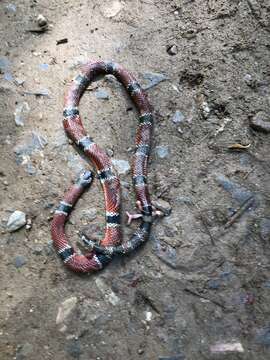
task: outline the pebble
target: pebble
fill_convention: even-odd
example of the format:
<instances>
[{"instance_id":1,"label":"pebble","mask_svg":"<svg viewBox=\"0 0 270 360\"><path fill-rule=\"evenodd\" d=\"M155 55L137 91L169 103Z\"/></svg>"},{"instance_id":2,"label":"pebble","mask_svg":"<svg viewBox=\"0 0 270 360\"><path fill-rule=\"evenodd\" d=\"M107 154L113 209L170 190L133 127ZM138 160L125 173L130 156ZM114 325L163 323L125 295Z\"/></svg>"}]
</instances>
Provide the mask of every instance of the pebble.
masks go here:
<instances>
[{"instance_id":1,"label":"pebble","mask_svg":"<svg viewBox=\"0 0 270 360\"><path fill-rule=\"evenodd\" d=\"M113 0L108 3L109 2L105 2L103 6L101 7L101 11L104 17L109 18L111 18L115 16L122 10L123 6L123 2L122 2L118 0Z\"/></svg>"},{"instance_id":2,"label":"pebble","mask_svg":"<svg viewBox=\"0 0 270 360\"><path fill-rule=\"evenodd\" d=\"M242 204L243 202L247 201L250 197L255 195L253 193L237 183L232 181L225 176L223 175L218 175L217 178L218 183L224 188L224 190L230 193L233 199Z\"/></svg>"},{"instance_id":3,"label":"pebble","mask_svg":"<svg viewBox=\"0 0 270 360\"><path fill-rule=\"evenodd\" d=\"M219 279L212 279L208 281L208 288L212 290L218 290L220 287L220 283Z\"/></svg>"},{"instance_id":4,"label":"pebble","mask_svg":"<svg viewBox=\"0 0 270 360\"><path fill-rule=\"evenodd\" d=\"M256 337L256 342L264 346L269 347L270 347L270 328L269 326L261 329L259 329L259 330Z\"/></svg>"},{"instance_id":5,"label":"pebble","mask_svg":"<svg viewBox=\"0 0 270 360\"><path fill-rule=\"evenodd\" d=\"M250 74L246 74L244 77L244 81L248 84L246 85L250 85L251 84L253 79L252 80L252 76Z\"/></svg>"},{"instance_id":6,"label":"pebble","mask_svg":"<svg viewBox=\"0 0 270 360\"><path fill-rule=\"evenodd\" d=\"M155 152L157 156L161 159L167 158L169 154L169 151L168 146L158 146L155 148Z\"/></svg>"},{"instance_id":7,"label":"pebble","mask_svg":"<svg viewBox=\"0 0 270 360\"><path fill-rule=\"evenodd\" d=\"M233 342L231 343L218 343L214 345L210 346L210 351L213 353L229 353L243 353L244 351L242 344L239 342Z\"/></svg>"},{"instance_id":8,"label":"pebble","mask_svg":"<svg viewBox=\"0 0 270 360\"><path fill-rule=\"evenodd\" d=\"M263 111L259 111L250 121L250 126L255 130L263 132L268 133L270 132L270 116L264 112Z\"/></svg>"},{"instance_id":9,"label":"pebble","mask_svg":"<svg viewBox=\"0 0 270 360\"><path fill-rule=\"evenodd\" d=\"M37 23L39 27L43 27L47 25L48 23L47 19L41 14L40 13L37 17Z\"/></svg>"},{"instance_id":10,"label":"pebble","mask_svg":"<svg viewBox=\"0 0 270 360\"><path fill-rule=\"evenodd\" d=\"M9 3L11 4L6 5L6 9L10 12L15 13L17 9L15 4Z\"/></svg>"},{"instance_id":11,"label":"pebble","mask_svg":"<svg viewBox=\"0 0 270 360\"><path fill-rule=\"evenodd\" d=\"M75 307L77 303L78 300L77 297L72 297L63 301L60 305L58 309L58 311L56 319L56 323L57 325L62 324L71 313Z\"/></svg>"},{"instance_id":12,"label":"pebble","mask_svg":"<svg viewBox=\"0 0 270 360\"><path fill-rule=\"evenodd\" d=\"M181 111L177 110L173 116L172 118L172 122L176 124L178 124L184 121L185 117Z\"/></svg>"},{"instance_id":13,"label":"pebble","mask_svg":"<svg viewBox=\"0 0 270 360\"><path fill-rule=\"evenodd\" d=\"M30 110L30 108L27 102L21 102L23 103L18 103L16 106L14 114L15 118L15 124L18 126L24 126L25 121L27 118L28 114Z\"/></svg>"},{"instance_id":14,"label":"pebble","mask_svg":"<svg viewBox=\"0 0 270 360\"><path fill-rule=\"evenodd\" d=\"M167 49L167 53L172 56L176 55L178 53L178 49L176 45L174 44L172 45L170 45Z\"/></svg>"},{"instance_id":15,"label":"pebble","mask_svg":"<svg viewBox=\"0 0 270 360\"><path fill-rule=\"evenodd\" d=\"M105 282L103 279L99 278L98 277L95 281L96 285L101 292L104 296L106 300L114 306L118 305L120 303L120 299L111 289Z\"/></svg>"},{"instance_id":16,"label":"pebble","mask_svg":"<svg viewBox=\"0 0 270 360\"><path fill-rule=\"evenodd\" d=\"M33 249L33 254L36 255L42 255L43 251L43 246L41 245L36 245Z\"/></svg>"},{"instance_id":17,"label":"pebble","mask_svg":"<svg viewBox=\"0 0 270 360\"><path fill-rule=\"evenodd\" d=\"M40 134L35 131L32 131L31 136L27 135L27 136L23 142L17 145L14 149L15 154L19 157L25 155L30 155L34 152L38 150L42 150L48 143L46 137Z\"/></svg>"},{"instance_id":18,"label":"pebble","mask_svg":"<svg viewBox=\"0 0 270 360\"><path fill-rule=\"evenodd\" d=\"M97 215L97 210L94 208L89 208L91 209L86 209L81 211L81 218L87 220L91 221L95 219Z\"/></svg>"},{"instance_id":19,"label":"pebble","mask_svg":"<svg viewBox=\"0 0 270 360\"><path fill-rule=\"evenodd\" d=\"M262 218L260 222L260 234L261 238L265 241L269 241L270 239L270 219L268 218Z\"/></svg>"},{"instance_id":20,"label":"pebble","mask_svg":"<svg viewBox=\"0 0 270 360\"><path fill-rule=\"evenodd\" d=\"M169 79L165 74L155 73L147 72L149 73L145 73L144 72L143 77L149 82L145 85L141 87L145 90L147 90L155 86L164 81Z\"/></svg>"},{"instance_id":21,"label":"pebble","mask_svg":"<svg viewBox=\"0 0 270 360\"><path fill-rule=\"evenodd\" d=\"M109 100L109 95L107 91L103 89L98 89L95 93L96 98L98 99L105 100Z\"/></svg>"},{"instance_id":22,"label":"pebble","mask_svg":"<svg viewBox=\"0 0 270 360\"><path fill-rule=\"evenodd\" d=\"M33 345L29 343L24 343L26 344L20 345L18 346L16 350L16 360L25 360L29 358L33 352Z\"/></svg>"},{"instance_id":23,"label":"pebble","mask_svg":"<svg viewBox=\"0 0 270 360\"><path fill-rule=\"evenodd\" d=\"M20 268L26 264L27 263L27 259L23 256L21 255L19 255L15 257L14 261L14 265L16 268Z\"/></svg>"},{"instance_id":24,"label":"pebble","mask_svg":"<svg viewBox=\"0 0 270 360\"><path fill-rule=\"evenodd\" d=\"M9 232L13 232L19 229L25 225L26 223L26 215L24 212L17 210L10 215L6 227Z\"/></svg>"},{"instance_id":25,"label":"pebble","mask_svg":"<svg viewBox=\"0 0 270 360\"><path fill-rule=\"evenodd\" d=\"M166 217L167 216L170 215L172 208L170 204L166 201L162 199L158 199L158 200L152 202L155 208L158 210L162 211Z\"/></svg>"},{"instance_id":26,"label":"pebble","mask_svg":"<svg viewBox=\"0 0 270 360\"><path fill-rule=\"evenodd\" d=\"M124 160L113 159L112 162L113 166L114 166L118 173L118 174L123 175L127 174L130 170L130 165L128 161Z\"/></svg>"},{"instance_id":27,"label":"pebble","mask_svg":"<svg viewBox=\"0 0 270 360\"><path fill-rule=\"evenodd\" d=\"M71 339L66 346L66 350L67 352L72 358L79 359L82 352L81 353L81 348L80 343L78 339Z\"/></svg>"}]
</instances>

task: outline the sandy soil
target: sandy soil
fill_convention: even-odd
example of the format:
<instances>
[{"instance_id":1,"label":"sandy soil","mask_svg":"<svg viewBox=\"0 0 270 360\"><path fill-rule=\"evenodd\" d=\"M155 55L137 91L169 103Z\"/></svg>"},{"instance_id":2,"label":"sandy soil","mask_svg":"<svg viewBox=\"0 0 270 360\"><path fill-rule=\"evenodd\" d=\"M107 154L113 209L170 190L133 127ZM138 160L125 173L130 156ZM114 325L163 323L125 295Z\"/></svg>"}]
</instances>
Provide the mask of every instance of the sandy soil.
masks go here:
<instances>
[{"instance_id":1,"label":"sandy soil","mask_svg":"<svg viewBox=\"0 0 270 360\"><path fill-rule=\"evenodd\" d=\"M1 52L0 59L0 187L1 205L0 272L0 359L54 360L71 359L92 360L129 359L178 360L225 359L266 360L270 355L270 245L270 192L269 161L270 135L250 128L250 122L255 116L269 117L270 81L269 63L270 51L270 6L268 0L187 0L65 1L36 0L10 2L3 0L0 5ZM62 125L63 95L68 83L79 71L79 65L90 59L113 59L132 71L144 86L163 77L163 81L147 90L155 115L155 131L149 175L153 199L166 201L172 213L155 224L150 241L132 256L115 260L102 272L85 276L74 275L65 268L55 253L50 240L50 222L53 210L74 178L83 167L90 166L66 140ZM137 113L122 88L113 79L104 79L93 84L84 96L80 109L89 134L115 158L131 162ZM104 220L103 195L97 180L80 201L67 227L73 244L80 242L79 235L82 231L102 236ZM121 176L123 188L123 209L134 210L134 197L129 173ZM14 232L8 232L7 221L15 210L24 211L29 224ZM40 34L29 31L38 28L35 20L42 13L49 21L48 30ZM22 108L24 126L16 126L14 113ZM229 227L225 225L240 208L239 216ZM105 91L108 100L98 99L98 90ZM241 144L245 149L228 149L233 144ZM234 344L230 352L221 344ZM68 42L57 45L57 41L65 38ZM127 235L132 232L132 228L124 227ZM38 91L42 96L30 94Z\"/></svg>"}]
</instances>

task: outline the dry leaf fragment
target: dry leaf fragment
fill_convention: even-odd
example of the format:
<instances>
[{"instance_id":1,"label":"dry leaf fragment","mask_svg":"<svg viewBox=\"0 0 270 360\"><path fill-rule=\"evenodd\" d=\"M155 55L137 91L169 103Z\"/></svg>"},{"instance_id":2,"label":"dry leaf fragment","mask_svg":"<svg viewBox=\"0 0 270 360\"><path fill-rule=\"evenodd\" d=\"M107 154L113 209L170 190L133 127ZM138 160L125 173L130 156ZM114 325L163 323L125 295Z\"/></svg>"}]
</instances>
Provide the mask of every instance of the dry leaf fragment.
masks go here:
<instances>
[{"instance_id":1,"label":"dry leaf fragment","mask_svg":"<svg viewBox=\"0 0 270 360\"><path fill-rule=\"evenodd\" d=\"M243 145L239 143L235 143L235 144L230 145L228 148L232 150L243 150L248 149L251 145L252 144L244 145Z\"/></svg>"}]
</instances>

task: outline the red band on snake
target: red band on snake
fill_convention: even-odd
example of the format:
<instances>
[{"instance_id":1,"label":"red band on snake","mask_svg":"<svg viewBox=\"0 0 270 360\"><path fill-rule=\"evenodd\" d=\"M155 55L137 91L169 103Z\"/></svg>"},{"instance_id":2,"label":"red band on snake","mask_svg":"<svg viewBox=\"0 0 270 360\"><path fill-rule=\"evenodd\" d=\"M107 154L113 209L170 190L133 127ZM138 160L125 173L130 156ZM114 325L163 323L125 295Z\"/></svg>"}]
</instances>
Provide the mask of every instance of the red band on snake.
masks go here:
<instances>
[{"instance_id":1,"label":"red band on snake","mask_svg":"<svg viewBox=\"0 0 270 360\"><path fill-rule=\"evenodd\" d=\"M65 233L65 224L72 209L85 190L92 183L92 172L84 171L74 185L69 189L55 212L51 226L51 233L55 248L67 267L76 272L88 272L102 269L112 258L116 254L127 254L134 250L148 239L152 221L152 207L147 184L147 167L150 150L153 119L151 108L146 95L134 77L120 65L113 62L98 61L89 63L84 66L81 73L73 81L65 97L63 125L67 135L85 154L91 161L96 170L104 192L106 216L105 238L98 244L86 238L84 240L91 248L91 253L82 256L68 243L68 239ZM132 174L137 203L141 211L141 222L139 227L128 241L122 244L122 233L120 223L120 180L112 166L111 160L104 150L100 148L86 132L82 123L78 108L81 97L88 86L97 76L108 74L114 75L126 89L134 103L139 113L139 122L136 134L136 148L133 159Z\"/></svg>"}]
</instances>

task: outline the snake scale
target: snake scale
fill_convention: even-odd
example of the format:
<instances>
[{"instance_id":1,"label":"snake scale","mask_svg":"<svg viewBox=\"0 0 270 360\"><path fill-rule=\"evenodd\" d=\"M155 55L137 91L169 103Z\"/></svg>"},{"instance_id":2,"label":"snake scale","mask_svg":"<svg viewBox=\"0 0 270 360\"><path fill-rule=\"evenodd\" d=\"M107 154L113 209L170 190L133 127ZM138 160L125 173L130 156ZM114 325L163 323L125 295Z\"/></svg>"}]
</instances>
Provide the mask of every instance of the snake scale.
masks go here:
<instances>
[{"instance_id":1,"label":"snake scale","mask_svg":"<svg viewBox=\"0 0 270 360\"><path fill-rule=\"evenodd\" d=\"M119 64L112 62L99 61L90 62L83 66L80 74L74 78L66 94L64 104L64 118L63 123L66 134L90 160L95 168L104 192L106 216L106 222L105 235L99 244L91 240L85 238L84 242L92 249L84 256L71 246L65 233L65 224L76 202L90 185L93 179L93 172L85 170L67 192L55 211L51 226L52 239L57 252L67 267L76 272L89 272L101 269L110 262L115 254L127 254L133 251L148 239L151 228L153 213L147 182L147 168L150 149L153 124L153 117L150 105L146 95L134 76ZM104 150L96 144L86 132L82 123L78 108L81 97L87 88L99 75L113 74L127 91L139 112L139 122L136 134L136 149L134 153L132 169L132 176L137 205L140 210L140 225L130 239L123 243L120 219L120 180L113 168L111 160Z\"/></svg>"}]
</instances>

